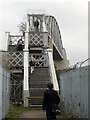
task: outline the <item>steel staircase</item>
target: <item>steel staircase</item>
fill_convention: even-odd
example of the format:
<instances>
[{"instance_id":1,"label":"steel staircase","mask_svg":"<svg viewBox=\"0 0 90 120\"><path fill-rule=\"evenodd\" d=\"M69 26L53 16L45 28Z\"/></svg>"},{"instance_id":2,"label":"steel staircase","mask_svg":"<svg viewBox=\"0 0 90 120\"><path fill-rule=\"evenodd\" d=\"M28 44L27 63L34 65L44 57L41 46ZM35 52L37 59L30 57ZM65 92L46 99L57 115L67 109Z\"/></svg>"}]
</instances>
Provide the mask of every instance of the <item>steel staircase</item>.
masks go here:
<instances>
[{"instance_id":1,"label":"steel staircase","mask_svg":"<svg viewBox=\"0 0 90 120\"><path fill-rule=\"evenodd\" d=\"M31 107L35 107L36 109L36 107L40 108L42 105L42 100L44 92L47 88L47 84L50 80L49 68L47 67L35 67L34 71L31 75L30 73L29 82L29 94L30 94L29 98L29 102Z\"/></svg>"}]
</instances>

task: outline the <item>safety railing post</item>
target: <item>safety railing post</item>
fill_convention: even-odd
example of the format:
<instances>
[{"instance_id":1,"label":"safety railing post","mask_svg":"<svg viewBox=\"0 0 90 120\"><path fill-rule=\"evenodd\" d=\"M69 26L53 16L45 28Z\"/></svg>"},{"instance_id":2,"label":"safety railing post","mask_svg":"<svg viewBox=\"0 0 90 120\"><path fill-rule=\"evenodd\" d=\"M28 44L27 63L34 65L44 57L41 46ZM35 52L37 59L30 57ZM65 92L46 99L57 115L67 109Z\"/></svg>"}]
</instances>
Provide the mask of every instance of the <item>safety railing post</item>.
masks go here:
<instances>
[{"instance_id":1,"label":"safety railing post","mask_svg":"<svg viewBox=\"0 0 90 120\"><path fill-rule=\"evenodd\" d=\"M9 50L8 49L8 45L10 44L10 32L5 32L5 51Z\"/></svg>"},{"instance_id":2,"label":"safety railing post","mask_svg":"<svg viewBox=\"0 0 90 120\"><path fill-rule=\"evenodd\" d=\"M28 73L29 75L29 56L28 43L28 34L30 33L26 32L25 33L25 49L23 50L24 54L24 76L23 89L23 95L24 103L24 107L28 107L28 103L29 91L29 80L28 75L29 77Z\"/></svg>"}]
</instances>

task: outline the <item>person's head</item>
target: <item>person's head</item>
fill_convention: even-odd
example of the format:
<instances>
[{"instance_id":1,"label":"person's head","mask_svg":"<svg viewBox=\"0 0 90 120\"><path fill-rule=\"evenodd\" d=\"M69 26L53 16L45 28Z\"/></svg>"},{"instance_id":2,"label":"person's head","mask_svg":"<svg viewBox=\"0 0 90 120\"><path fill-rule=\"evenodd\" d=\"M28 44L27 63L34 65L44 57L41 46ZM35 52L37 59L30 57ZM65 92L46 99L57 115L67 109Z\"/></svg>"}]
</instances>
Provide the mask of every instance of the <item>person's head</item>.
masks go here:
<instances>
[{"instance_id":1,"label":"person's head","mask_svg":"<svg viewBox=\"0 0 90 120\"><path fill-rule=\"evenodd\" d=\"M53 85L50 81L47 85L47 87L50 91L51 90L53 89Z\"/></svg>"}]
</instances>

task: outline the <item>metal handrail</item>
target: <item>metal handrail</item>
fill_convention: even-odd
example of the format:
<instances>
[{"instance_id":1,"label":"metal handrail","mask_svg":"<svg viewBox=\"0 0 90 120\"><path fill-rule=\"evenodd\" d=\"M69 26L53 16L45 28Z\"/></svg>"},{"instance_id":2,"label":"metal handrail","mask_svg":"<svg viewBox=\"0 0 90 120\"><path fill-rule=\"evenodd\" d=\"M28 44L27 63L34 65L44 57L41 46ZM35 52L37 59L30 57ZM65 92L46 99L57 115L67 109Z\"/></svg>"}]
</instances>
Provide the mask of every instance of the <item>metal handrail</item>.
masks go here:
<instances>
[{"instance_id":1,"label":"metal handrail","mask_svg":"<svg viewBox=\"0 0 90 120\"><path fill-rule=\"evenodd\" d=\"M47 53L48 57L49 65L51 76L51 80L53 84L55 90L59 93L59 87L58 83L55 69L54 64L52 53L52 50L51 49L47 49Z\"/></svg>"}]
</instances>

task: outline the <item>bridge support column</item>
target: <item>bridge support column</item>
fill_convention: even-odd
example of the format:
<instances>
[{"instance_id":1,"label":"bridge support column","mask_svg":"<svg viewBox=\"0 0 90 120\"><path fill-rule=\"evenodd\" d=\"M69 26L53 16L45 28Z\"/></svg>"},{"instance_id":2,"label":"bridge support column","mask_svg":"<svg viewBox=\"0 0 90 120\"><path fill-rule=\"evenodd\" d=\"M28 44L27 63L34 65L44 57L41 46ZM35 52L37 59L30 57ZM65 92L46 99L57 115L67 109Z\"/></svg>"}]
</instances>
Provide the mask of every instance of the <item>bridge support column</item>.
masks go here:
<instances>
[{"instance_id":1,"label":"bridge support column","mask_svg":"<svg viewBox=\"0 0 90 120\"><path fill-rule=\"evenodd\" d=\"M28 98L26 97L29 97L29 81L28 78L29 80L28 75L29 71L28 73L29 69L28 70L29 62L29 56L28 43L28 32L25 32L25 43L24 56L24 76L23 89L23 97L24 103L24 107L28 107Z\"/></svg>"}]
</instances>

